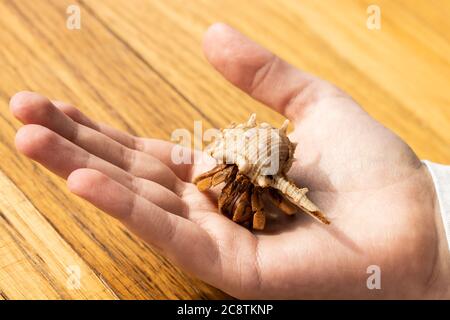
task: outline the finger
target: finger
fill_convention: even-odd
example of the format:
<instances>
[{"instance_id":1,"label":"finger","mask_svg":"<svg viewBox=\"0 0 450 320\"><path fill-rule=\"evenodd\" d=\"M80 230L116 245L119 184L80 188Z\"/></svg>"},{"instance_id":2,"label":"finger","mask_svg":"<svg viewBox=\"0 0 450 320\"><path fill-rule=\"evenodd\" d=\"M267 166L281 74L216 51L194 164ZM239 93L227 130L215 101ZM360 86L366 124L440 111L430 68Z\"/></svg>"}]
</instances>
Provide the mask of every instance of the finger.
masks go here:
<instances>
[{"instance_id":1,"label":"finger","mask_svg":"<svg viewBox=\"0 0 450 320\"><path fill-rule=\"evenodd\" d=\"M58 109L46 98L36 93L24 92L15 95L11 100L10 106L14 115L25 124L38 124L46 127L76 144L90 153L95 155L127 171L136 176L146 179L150 179L171 189L176 187L181 182L171 170L164 164L150 155L127 147L105 135L95 130L78 123L73 120Z\"/></svg>"},{"instance_id":2,"label":"finger","mask_svg":"<svg viewBox=\"0 0 450 320\"><path fill-rule=\"evenodd\" d=\"M138 149L138 145L139 141L135 136L100 123L97 123L85 115L79 110L72 105L61 101L52 100L53 105L60 110L74 121L82 125L90 128L102 133L107 136L125 146L131 149Z\"/></svg>"},{"instance_id":3,"label":"finger","mask_svg":"<svg viewBox=\"0 0 450 320\"><path fill-rule=\"evenodd\" d=\"M182 180L190 182L192 174L193 168L192 164L188 163L175 163L172 158L172 150L175 144L170 142L157 139L140 138L119 130L105 124L95 122L73 106L67 103L59 101L51 101L54 105L72 119L80 124L98 131L114 140L127 147L133 149L147 153L156 158L166 165Z\"/></svg>"},{"instance_id":4,"label":"finger","mask_svg":"<svg viewBox=\"0 0 450 320\"><path fill-rule=\"evenodd\" d=\"M213 66L229 81L253 97L293 120L297 120L301 109L313 103L318 96L333 89L334 87L305 72L297 69L226 24L216 23L211 26L204 35L203 48L206 57Z\"/></svg>"},{"instance_id":5,"label":"finger","mask_svg":"<svg viewBox=\"0 0 450 320\"><path fill-rule=\"evenodd\" d=\"M53 172L64 178L66 178L73 171L80 168L90 168L98 170L104 173L124 186L166 209L165 210L186 212L185 206L181 199L173 192L154 182L145 179L137 178L121 169L89 153L85 150L65 139L47 128L37 125L26 125L17 132L15 142L18 150L32 159L40 163Z\"/></svg>"},{"instance_id":6,"label":"finger","mask_svg":"<svg viewBox=\"0 0 450 320\"><path fill-rule=\"evenodd\" d=\"M146 242L158 248L188 271L200 276L208 282L217 277L218 270L217 247L208 233L190 221L175 215L170 214L153 203L137 195L98 171L86 169L82 169L74 172L70 175L67 182L70 190L112 216L118 219Z\"/></svg>"}]
</instances>

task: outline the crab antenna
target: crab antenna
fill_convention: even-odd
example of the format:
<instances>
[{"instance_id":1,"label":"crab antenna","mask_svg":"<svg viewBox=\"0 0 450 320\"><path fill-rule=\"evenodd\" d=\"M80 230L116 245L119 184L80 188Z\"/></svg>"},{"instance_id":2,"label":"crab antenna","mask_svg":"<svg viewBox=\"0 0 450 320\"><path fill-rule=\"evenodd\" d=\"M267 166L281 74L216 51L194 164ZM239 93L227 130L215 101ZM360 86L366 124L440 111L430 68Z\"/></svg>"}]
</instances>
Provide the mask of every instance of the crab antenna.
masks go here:
<instances>
[{"instance_id":1,"label":"crab antenna","mask_svg":"<svg viewBox=\"0 0 450 320\"><path fill-rule=\"evenodd\" d=\"M247 123L248 126L255 126L256 124L256 113L255 113L251 114L251 115Z\"/></svg>"},{"instance_id":2,"label":"crab antenna","mask_svg":"<svg viewBox=\"0 0 450 320\"><path fill-rule=\"evenodd\" d=\"M286 119L280 128L280 131L285 134L286 134L288 125L289 125L289 121L290 120Z\"/></svg>"}]
</instances>

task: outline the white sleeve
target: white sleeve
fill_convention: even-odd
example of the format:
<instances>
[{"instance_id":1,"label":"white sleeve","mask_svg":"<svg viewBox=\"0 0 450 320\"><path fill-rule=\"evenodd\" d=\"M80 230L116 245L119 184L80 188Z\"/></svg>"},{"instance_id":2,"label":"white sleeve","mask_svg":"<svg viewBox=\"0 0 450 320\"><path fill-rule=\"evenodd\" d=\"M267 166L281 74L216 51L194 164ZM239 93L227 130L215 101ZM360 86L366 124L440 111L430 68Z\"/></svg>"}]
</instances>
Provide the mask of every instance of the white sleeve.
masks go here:
<instances>
[{"instance_id":1,"label":"white sleeve","mask_svg":"<svg viewBox=\"0 0 450 320\"><path fill-rule=\"evenodd\" d=\"M432 177L436 191L440 209L446 234L448 245L450 251L450 166L433 163L426 160L422 162L427 166L427 167Z\"/></svg>"}]
</instances>

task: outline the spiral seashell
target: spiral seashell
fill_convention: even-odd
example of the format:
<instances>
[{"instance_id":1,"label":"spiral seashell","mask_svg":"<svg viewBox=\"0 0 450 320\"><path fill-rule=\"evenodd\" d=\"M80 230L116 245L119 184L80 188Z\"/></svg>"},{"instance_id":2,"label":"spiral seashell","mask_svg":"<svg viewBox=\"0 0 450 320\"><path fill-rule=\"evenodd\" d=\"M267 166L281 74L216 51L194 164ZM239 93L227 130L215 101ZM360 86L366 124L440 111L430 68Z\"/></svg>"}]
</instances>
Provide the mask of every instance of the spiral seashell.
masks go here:
<instances>
[{"instance_id":1,"label":"spiral seashell","mask_svg":"<svg viewBox=\"0 0 450 320\"><path fill-rule=\"evenodd\" d=\"M276 189L280 196L275 192L270 192L272 200L289 215L293 213L292 204L323 223L329 224L329 222L314 203L309 200L306 195L309 189L297 187L294 182L288 179L287 174L292 165L297 144L290 141L287 135L288 121L287 119L278 130L267 123L258 124L256 120L256 114L252 114L246 123L234 124L222 130L216 140L207 147L207 152L220 164L216 168L197 177L194 181L201 190L205 190L221 182L227 183L222 192L221 198L232 197L237 197L234 202L238 203L233 214L237 222L242 222L247 208L253 212L253 228L260 229L264 228L265 219L263 213L262 205L252 207L252 203L260 203L261 190L268 189ZM236 181L248 181L250 182L243 192L249 194L235 193ZM234 190L231 183L235 183ZM248 202L249 197L254 200ZM226 196L222 195L226 190Z\"/></svg>"}]
</instances>

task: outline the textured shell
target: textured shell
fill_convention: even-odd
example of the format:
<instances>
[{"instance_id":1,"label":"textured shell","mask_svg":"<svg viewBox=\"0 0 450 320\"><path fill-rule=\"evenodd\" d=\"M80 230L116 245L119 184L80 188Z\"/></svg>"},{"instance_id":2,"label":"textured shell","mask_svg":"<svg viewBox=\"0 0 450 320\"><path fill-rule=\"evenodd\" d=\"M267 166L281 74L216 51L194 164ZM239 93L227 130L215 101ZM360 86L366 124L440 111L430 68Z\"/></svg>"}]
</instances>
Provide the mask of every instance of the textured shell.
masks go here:
<instances>
[{"instance_id":1,"label":"textured shell","mask_svg":"<svg viewBox=\"0 0 450 320\"><path fill-rule=\"evenodd\" d=\"M208 153L220 163L233 164L237 165L240 173L244 174L256 185L263 187L271 186L274 182L273 177L278 176L284 176L290 168L292 163L296 145L290 141L286 134L288 122L287 120L279 130L266 123L257 124L255 114L253 114L248 121L249 122L231 126L222 130L220 134L212 144L207 149Z\"/></svg>"},{"instance_id":2,"label":"textured shell","mask_svg":"<svg viewBox=\"0 0 450 320\"><path fill-rule=\"evenodd\" d=\"M279 130L266 123L256 124L256 114L252 114L248 122L236 125L234 124L222 130L214 142L208 146L206 150L220 164L235 164L242 176L246 176L252 184L264 188L270 187L267 192L271 193L271 188L278 190L284 198L314 218L326 224L331 223L314 203L310 201L306 195L309 189L297 187L295 183L287 177L287 173L292 165L296 144L291 142L285 133L289 122L287 120ZM207 189L215 184L211 176L222 170L219 165L211 172L207 172L206 178L202 174L199 181L206 181ZM223 174L219 174L218 182L222 181Z\"/></svg>"}]
</instances>

